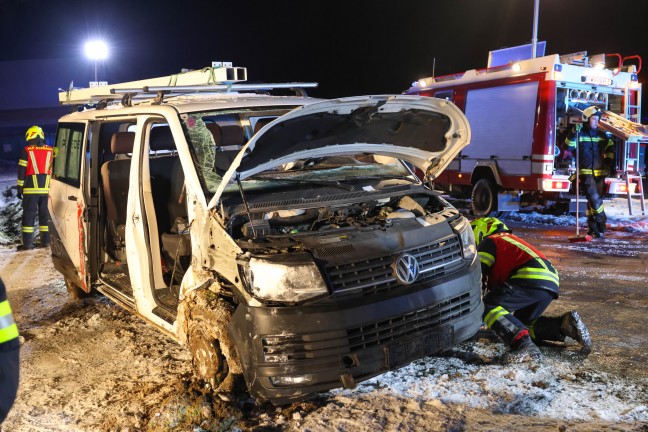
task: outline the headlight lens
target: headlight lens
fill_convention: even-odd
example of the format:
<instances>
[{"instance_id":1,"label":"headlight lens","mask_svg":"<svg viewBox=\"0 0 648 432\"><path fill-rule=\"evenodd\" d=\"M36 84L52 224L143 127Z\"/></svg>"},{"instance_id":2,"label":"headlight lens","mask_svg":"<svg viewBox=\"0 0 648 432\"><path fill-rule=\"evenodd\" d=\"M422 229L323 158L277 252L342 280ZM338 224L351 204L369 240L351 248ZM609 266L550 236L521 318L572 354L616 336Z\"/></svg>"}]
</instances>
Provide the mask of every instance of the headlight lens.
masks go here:
<instances>
[{"instance_id":1,"label":"headlight lens","mask_svg":"<svg viewBox=\"0 0 648 432\"><path fill-rule=\"evenodd\" d=\"M459 235L462 246L462 251L464 259L468 260L472 263L476 255L476 246L473 232L471 228L470 224L466 218L462 216L460 219L453 224L453 228L457 233Z\"/></svg>"},{"instance_id":2,"label":"headlight lens","mask_svg":"<svg viewBox=\"0 0 648 432\"><path fill-rule=\"evenodd\" d=\"M259 258L254 257L250 259L248 279L251 292L254 296L265 300L291 303L298 302L327 294L328 290L319 270L308 254L286 254Z\"/></svg>"}]
</instances>

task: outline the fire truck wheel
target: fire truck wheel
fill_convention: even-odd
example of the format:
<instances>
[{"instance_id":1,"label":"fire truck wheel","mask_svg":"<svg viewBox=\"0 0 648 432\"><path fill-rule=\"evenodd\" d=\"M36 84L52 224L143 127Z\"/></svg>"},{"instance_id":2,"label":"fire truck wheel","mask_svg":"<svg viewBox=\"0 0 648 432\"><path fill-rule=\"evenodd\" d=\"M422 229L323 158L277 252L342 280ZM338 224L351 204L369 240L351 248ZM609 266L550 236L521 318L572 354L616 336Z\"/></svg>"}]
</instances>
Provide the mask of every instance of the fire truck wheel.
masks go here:
<instances>
[{"instance_id":1,"label":"fire truck wheel","mask_svg":"<svg viewBox=\"0 0 648 432\"><path fill-rule=\"evenodd\" d=\"M492 212L497 210L497 195L495 183L491 179L483 178L476 182L473 188L471 196L471 203L473 214L480 217L487 216Z\"/></svg>"}]
</instances>

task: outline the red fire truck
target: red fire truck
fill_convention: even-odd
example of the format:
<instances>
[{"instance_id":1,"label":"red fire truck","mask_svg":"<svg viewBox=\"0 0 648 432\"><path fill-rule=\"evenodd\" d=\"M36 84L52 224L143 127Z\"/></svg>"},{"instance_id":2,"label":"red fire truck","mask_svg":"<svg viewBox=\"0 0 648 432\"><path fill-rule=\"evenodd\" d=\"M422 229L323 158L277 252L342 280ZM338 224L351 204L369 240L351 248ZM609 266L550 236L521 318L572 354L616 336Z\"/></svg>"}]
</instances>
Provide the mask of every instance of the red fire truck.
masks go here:
<instances>
[{"instance_id":1,"label":"red fire truck","mask_svg":"<svg viewBox=\"0 0 648 432\"><path fill-rule=\"evenodd\" d=\"M472 140L433 183L453 195L470 196L474 215L486 215L494 211L514 211L529 205L542 205L567 210L572 197L570 176L575 172L575 161L563 158L561 148L566 135L574 123L581 121L581 110L594 104L604 111L600 126L615 140L617 175L607 179L610 193L626 193L624 175L634 175L645 169L645 148L648 141L648 128L641 125L641 84L637 81L642 59L638 56L623 57L619 54L588 56L586 51L565 55L550 55L442 76L434 76L417 80L405 93L441 98L453 101L466 115L472 128Z\"/></svg>"}]
</instances>

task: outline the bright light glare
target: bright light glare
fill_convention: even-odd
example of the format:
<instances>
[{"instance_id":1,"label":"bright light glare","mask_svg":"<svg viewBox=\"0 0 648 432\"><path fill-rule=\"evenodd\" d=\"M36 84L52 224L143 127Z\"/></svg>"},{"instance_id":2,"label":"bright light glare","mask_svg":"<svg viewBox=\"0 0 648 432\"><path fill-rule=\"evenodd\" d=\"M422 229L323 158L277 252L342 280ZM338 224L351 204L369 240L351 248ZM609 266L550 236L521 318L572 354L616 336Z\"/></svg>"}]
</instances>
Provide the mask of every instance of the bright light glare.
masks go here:
<instances>
[{"instance_id":1,"label":"bright light glare","mask_svg":"<svg viewBox=\"0 0 648 432\"><path fill-rule=\"evenodd\" d=\"M85 44L85 53L88 58L95 61L100 60L105 60L108 56L108 48L105 42L98 40L93 40L95 41L90 41Z\"/></svg>"}]
</instances>

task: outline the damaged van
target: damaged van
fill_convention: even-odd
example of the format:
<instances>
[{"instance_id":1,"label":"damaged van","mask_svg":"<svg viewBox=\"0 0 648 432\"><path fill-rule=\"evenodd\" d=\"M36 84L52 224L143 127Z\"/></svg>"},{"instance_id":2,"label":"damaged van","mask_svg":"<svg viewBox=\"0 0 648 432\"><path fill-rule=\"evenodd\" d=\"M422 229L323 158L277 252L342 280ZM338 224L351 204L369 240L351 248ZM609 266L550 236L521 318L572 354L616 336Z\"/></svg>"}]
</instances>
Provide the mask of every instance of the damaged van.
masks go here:
<instances>
[{"instance_id":1,"label":"damaged van","mask_svg":"<svg viewBox=\"0 0 648 432\"><path fill-rule=\"evenodd\" d=\"M215 83L211 77L202 85L155 86L141 82L61 93L61 102L73 105L93 102L95 107L82 109L59 119L50 195L52 260L73 296L100 292L186 346L191 352L195 377L215 392L230 392L236 380L243 378L252 397L278 404L294 402L337 387L353 388L357 383L445 349L472 336L481 326L480 269L470 223L450 204L427 186L470 141L470 129L464 115L451 102L427 97L395 95L320 100L306 97L300 88L295 96L270 96L269 91L278 85Z\"/></svg>"}]
</instances>

